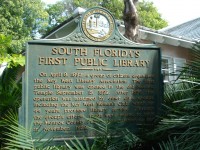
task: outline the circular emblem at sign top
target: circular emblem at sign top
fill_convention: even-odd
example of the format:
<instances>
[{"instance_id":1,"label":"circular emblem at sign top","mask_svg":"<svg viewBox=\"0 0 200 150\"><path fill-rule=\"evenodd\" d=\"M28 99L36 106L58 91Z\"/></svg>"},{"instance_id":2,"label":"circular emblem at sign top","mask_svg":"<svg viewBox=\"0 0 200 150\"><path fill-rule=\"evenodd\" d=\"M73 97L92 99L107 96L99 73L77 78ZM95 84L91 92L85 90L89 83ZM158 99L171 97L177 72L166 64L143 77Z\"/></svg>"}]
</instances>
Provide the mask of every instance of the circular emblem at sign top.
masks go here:
<instances>
[{"instance_id":1,"label":"circular emblem at sign top","mask_svg":"<svg viewBox=\"0 0 200 150\"><path fill-rule=\"evenodd\" d=\"M96 9L92 9L85 14L82 21L82 27L83 31L87 37L94 41L103 41L107 39L112 35L114 28L114 22L113 18L108 12L104 10L99 8L94 8Z\"/></svg>"}]
</instances>

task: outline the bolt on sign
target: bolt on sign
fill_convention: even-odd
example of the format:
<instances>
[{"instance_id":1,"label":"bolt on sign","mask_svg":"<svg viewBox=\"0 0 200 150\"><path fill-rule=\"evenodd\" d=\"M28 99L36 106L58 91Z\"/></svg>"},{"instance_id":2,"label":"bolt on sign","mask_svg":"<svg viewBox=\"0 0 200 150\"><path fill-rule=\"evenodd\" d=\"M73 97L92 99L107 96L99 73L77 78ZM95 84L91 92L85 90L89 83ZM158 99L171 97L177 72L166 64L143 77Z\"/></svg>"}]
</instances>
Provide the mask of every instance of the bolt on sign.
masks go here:
<instances>
[{"instance_id":1,"label":"bolt on sign","mask_svg":"<svg viewBox=\"0 0 200 150\"><path fill-rule=\"evenodd\" d=\"M61 141L76 137L86 137L90 138L95 136L95 132L87 127L93 125L85 118L91 118L95 116L101 119L119 123L123 127L135 132L142 125L148 125L153 123L160 110L162 95L161 60L160 48L153 45L138 44L128 40L119 33L116 22L110 12L102 8L95 7L88 10L79 18L73 20L77 26L74 31L70 34L58 39L46 39L31 41L27 43L26 60L26 69L24 74L23 89L23 99L22 106L19 111L20 123L28 128L32 127L31 130L34 140L40 138L42 133L44 139L48 139L52 138L56 141Z\"/></svg>"}]
</instances>

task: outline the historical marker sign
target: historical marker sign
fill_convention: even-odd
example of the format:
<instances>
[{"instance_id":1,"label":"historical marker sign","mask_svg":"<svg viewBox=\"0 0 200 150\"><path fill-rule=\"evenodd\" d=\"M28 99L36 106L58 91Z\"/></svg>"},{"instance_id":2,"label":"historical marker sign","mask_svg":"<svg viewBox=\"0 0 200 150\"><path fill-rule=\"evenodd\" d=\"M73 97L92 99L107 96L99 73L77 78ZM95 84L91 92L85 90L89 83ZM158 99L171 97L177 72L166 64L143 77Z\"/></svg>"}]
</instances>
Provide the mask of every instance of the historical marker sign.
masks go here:
<instances>
[{"instance_id":1,"label":"historical marker sign","mask_svg":"<svg viewBox=\"0 0 200 150\"><path fill-rule=\"evenodd\" d=\"M91 137L95 136L93 132L86 127L90 124L84 117L90 118L93 116L97 116L102 119L119 122L122 126L135 131L139 125L147 125L152 123L159 111L162 94L161 69L160 62L160 49L154 46L141 45L132 43L119 34L115 27L114 20L108 11L98 8L93 8L84 14L74 34L58 40L48 40L32 41L28 43L28 48L26 54L26 69L24 83L24 99L20 115L21 121L27 127L33 126L32 131L35 139L39 138L41 133L45 135L45 139L53 137L57 140L63 140L69 138L86 136Z\"/></svg>"}]
</instances>

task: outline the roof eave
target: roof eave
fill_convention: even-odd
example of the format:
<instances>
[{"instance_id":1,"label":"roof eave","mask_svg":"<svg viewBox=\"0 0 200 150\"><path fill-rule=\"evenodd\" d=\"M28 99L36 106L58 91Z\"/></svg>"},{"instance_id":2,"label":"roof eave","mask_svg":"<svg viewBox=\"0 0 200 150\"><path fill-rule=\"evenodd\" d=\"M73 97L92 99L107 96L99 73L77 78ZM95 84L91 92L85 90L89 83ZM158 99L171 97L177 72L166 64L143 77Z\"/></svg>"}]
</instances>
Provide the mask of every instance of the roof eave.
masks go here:
<instances>
[{"instance_id":1,"label":"roof eave","mask_svg":"<svg viewBox=\"0 0 200 150\"><path fill-rule=\"evenodd\" d=\"M157 43L163 44L167 44L175 46L178 46L186 48L192 48L192 47L195 43L194 41L190 41L190 40L183 39L176 37L171 36L160 33L152 32L153 31L148 31L143 29L139 29L139 32L141 32L141 34L140 38L144 40L150 40Z\"/></svg>"}]
</instances>

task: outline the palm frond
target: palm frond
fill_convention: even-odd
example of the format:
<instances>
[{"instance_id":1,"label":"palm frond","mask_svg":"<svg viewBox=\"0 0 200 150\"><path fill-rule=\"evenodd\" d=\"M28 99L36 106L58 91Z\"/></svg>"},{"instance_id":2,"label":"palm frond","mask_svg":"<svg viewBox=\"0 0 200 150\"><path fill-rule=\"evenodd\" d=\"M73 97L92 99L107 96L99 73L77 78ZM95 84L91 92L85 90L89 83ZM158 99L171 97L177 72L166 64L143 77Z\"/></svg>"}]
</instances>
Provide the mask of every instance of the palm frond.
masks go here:
<instances>
[{"instance_id":1,"label":"palm frond","mask_svg":"<svg viewBox=\"0 0 200 150\"><path fill-rule=\"evenodd\" d=\"M3 73L0 77L0 144L4 143L3 142L3 136L2 132L6 130L3 125L2 125L4 121L3 119L8 112L9 110L13 110L13 111L17 112L18 109L20 105L21 101L22 90L20 80L18 81L16 81L16 79L18 72L18 68L8 68L10 69L5 69Z\"/></svg>"},{"instance_id":2,"label":"palm frond","mask_svg":"<svg viewBox=\"0 0 200 150\"><path fill-rule=\"evenodd\" d=\"M3 74L0 78L0 118L4 116L5 113L6 115L7 110L12 109L18 109L19 106L21 102L21 97L22 93L21 84L17 81L16 80L16 75L18 71L18 69L17 68L14 68L10 69L6 69Z\"/></svg>"},{"instance_id":3,"label":"palm frond","mask_svg":"<svg viewBox=\"0 0 200 150\"><path fill-rule=\"evenodd\" d=\"M200 81L200 44L197 44L192 51L193 55L193 60L188 63L183 69L179 78L180 82L170 85L166 86L164 103L165 109L165 113L163 118L160 122L156 129L151 133L154 135L165 135L159 145L160 149L167 149L171 150L178 149L185 150L198 149L200 146L200 110ZM170 137L167 141L165 137Z\"/></svg>"},{"instance_id":4,"label":"palm frond","mask_svg":"<svg viewBox=\"0 0 200 150\"><path fill-rule=\"evenodd\" d=\"M7 130L2 133L6 136L5 137L4 149L11 150L15 149L19 149L36 150L54 150L58 149L58 147L52 146L48 146L49 142L53 139L49 139L49 140L45 142L39 141L41 140L44 135L40 134L40 132L38 133L41 138L41 139L33 139L32 130L32 125L30 128L26 128L18 123L18 115L11 110L11 111L8 112L3 119L2 124L5 128Z\"/></svg>"},{"instance_id":5,"label":"palm frond","mask_svg":"<svg viewBox=\"0 0 200 150\"><path fill-rule=\"evenodd\" d=\"M34 146L31 134L31 130L27 129L22 126L18 124L18 119L16 114L11 111L6 115L6 117L4 119L4 123L6 126L7 132L3 133L6 135L5 141L6 139L5 146L6 144L5 149L11 150L16 149L26 149L30 150L34 149Z\"/></svg>"},{"instance_id":6,"label":"palm frond","mask_svg":"<svg viewBox=\"0 0 200 150\"><path fill-rule=\"evenodd\" d=\"M125 129L118 128L116 123L114 124L110 122L97 117L94 117L90 118L85 118L94 126L89 126L88 128L94 131L95 135L96 135L92 145L90 145L86 138L80 140L75 137L74 140L70 140L70 144L67 142L65 142L67 147L71 150L100 150L104 149L109 150L126 150L137 146L138 143L141 143L142 140L132 133L129 130Z\"/></svg>"},{"instance_id":7,"label":"palm frond","mask_svg":"<svg viewBox=\"0 0 200 150\"><path fill-rule=\"evenodd\" d=\"M88 142L86 138L84 136L83 140L80 141L78 138L74 137L74 140L70 140L70 143L72 144L68 144L65 140L65 143L68 149L71 150L91 150L91 149Z\"/></svg>"},{"instance_id":8,"label":"palm frond","mask_svg":"<svg viewBox=\"0 0 200 150\"><path fill-rule=\"evenodd\" d=\"M169 138L168 141L164 142L163 140L160 144L159 142L159 149L162 150L178 150L178 148L176 144L177 144L177 142L176 137L173 139ZM154 148L152 149L154 150Z\"/></svg>"},{"instance_id":9,"label":"palm frond","mask_svg":"<svg viewBox=\"0 0 200 150\"><path fill-rule=\"evenodd\" d=\"M109 128L110 122L104 120L97 117L94 117L90 118L86 118L89 122L93 124L93 126L89 126L87 127L97 132L96 133L96 134L102 136L108 136L109 132L109 130L108 132Z\"/></svg>"}]
</instances>

